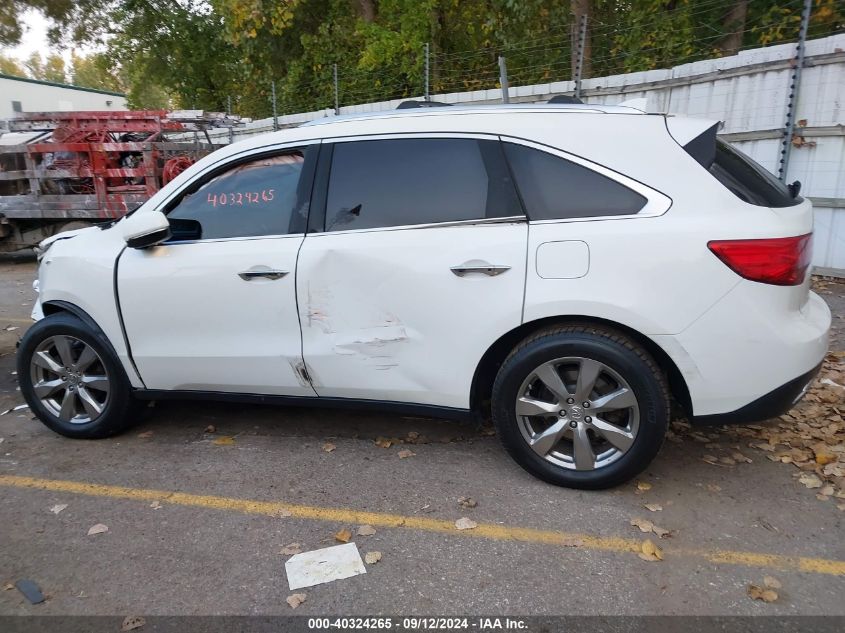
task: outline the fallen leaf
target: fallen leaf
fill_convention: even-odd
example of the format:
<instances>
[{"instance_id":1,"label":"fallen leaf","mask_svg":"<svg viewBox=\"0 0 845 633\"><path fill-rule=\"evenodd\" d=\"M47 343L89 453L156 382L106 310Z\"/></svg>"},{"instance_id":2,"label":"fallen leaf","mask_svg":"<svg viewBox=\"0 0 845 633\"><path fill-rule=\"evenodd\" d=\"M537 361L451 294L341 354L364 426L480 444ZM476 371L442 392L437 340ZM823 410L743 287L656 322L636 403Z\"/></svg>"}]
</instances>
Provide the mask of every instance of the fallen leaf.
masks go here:
<instances>
[{"instance_id":1,"label":"fallen leaf","mask_svg":"<svg viewBox=\"0 0 845 633\"><path fill-rule=\"evenodd\" d=\"M87 534L89 536L107 532L109 531L109 527L104 524L98 523L93 526L88 530Z\"/></svg>"},{"instance_id":2,"label":"fallen leaf","mask_svg":"<svg viewBox=\"0 0 845 633\"><path fill-rule=\"evenodd\" d=\"M328 442L327 442L323 444L322 449L325 452L330 453L336 450L336 445L332 443Z\"/></svg>"},{"instance_id":3,"label":"fallen leaf","mask_svg":"<svg viewBox=\"0 0 845 633\"><path fill-rule=\"evenodd\" d=\"M58 514L68 507L68 504L58 504L56 505L55 505L50 508L50 512L55 513L53 514Z\"/></svg>"},{"instance_id":4,"label":"fallen leaf","mask_svg":"<svg viewBox=\"0 0 845 633\"><path fill-rule=\"evenodd\" d=\"M668 538L671 534L670 530L654 525L652 528L652 532L661 538Z\"/></svg>"},{"instance_id":5,"label":"fallen leaf","mask_svg":"<svg viewBox=\"0 0 845 633\"><path fill-rule=\"evenodd\" d=\"M382 556L381 552L377 551L367 552L364 557L365 563L371 565L375 564L381 560Z\"/></svg>"},{"instance_id":6,"label":"fallen leaf","mask_svg":"<svg viewBox=\"0 0 845 633\"><path fill-rule=\"evenodd\" d=\"M400 451L399 450L398 455L400 459L408 458L412 456L417 455L414 452L408 449L404 449Z\"/></svg>"},{"instance_id":7,"label":"fallen leaf","mask_svg":"<svg viewBox=\"0 0 845 633\"><path fill-rule=\"evenodd\" d=\"M382 437L377 437L374 443L378 447L386 449L391 447L394 442L390 439Z\"/></svg>"},{"instance_id":8,"label":"fallen leaf","mask_svg":"<svg viewBox=\"0 0 845 633\"><path fill-rule=\"evenodd\" d=\"M357 531L357 535L362 536L370 536L375 534L376 530L373 526L366 524L367 525L362 525L358 527Z\"/></svg>"},{"instance_id":9,"label":"fallen leaf","mask_svg":"<svg viewBox=\"0 0 845 633\"><path fill-rule=\"evenodd\" d=\"M14 331L20 328L17 326L7 326L5 329L5 331Z\"/></svg>"},{"instance_id":10,"label":"fallen leaf","mask_svg":"<svg viewBox=\"0 0 845 633\"><path fill-rule=\"evenodd\" d=\"M455 522L455 527L459 530L475 529L478 525L476 522L466 517L462 517Z\"/></svg>"},{"instance_id":11,"label":"fallen leaf","mask_svg":"<svg viewBox=\"0 0 845 633\"><path fill-rule=\"evenodd\" d=\"M343 528L334 535L335 540L342 543L347 543L351 540L352 534L350 530Z\"/></svg>"},{"instance_id":12,"label":"fallen leaf","mask_svg":"<svg viewBox=\"0 0 845 633\"><path fill-rule=\"evenodd\" d=\"M640 518L635 518L630 520L631 525L639 528L641 532L647 533L651 532L654 526L652 522L648 520Z\"/></svg>"},{"instance_id":13,"label":"fallen leaf","mask_svg":"<svg viewBox=\"0 0 845 633\"><path fill-rule=\"evenodd\" d=\"M209 425L204 429L204 433L209 433L211 434L216 433L216 427L213 425Z\"/></svg>"},{"instance_id":14,"label":"fallen leaf","mask_svg":"<svg viewBox=\"0 0 845 633\"><path fill-rule=\"evenodd\" d=\"M3 588L4 590L9 591L7 590L12 590L15 588L13 583L6 583Z\"/></svg>"},{"instance_id":15,"label":"fallen leaf","mask_svg":"<svg viewBox=\"0 0 845 633\"><path fill-rule=\"evenodd\" d=\"M753 463L753 460L749 458L742 453L738 451L731 452L731 457L738 462Z\"/></svg>"},{"instance_id":16,"label":"fallen leaf","mask_svg":"<svg viewBox=\"0 0 845 633\"><path fill-rule=\"evenodd\" d=\"M719 458L719 463L726 465L736 465L736 462L733 458L723 456Z\"/></svg>"},{"instance_id":17,"label":"fallen leaf","mask_svg":"<svg viewBox=\"0 0 845 633\"><path fill-rule=\"evenodd\" d=\"M708 491L713 492L719 492L723 489L718 485L714 484L708 484L707 487Z\"/></svg>"},{"instance_id":18,"label":"fallen leaf","mask_svg":"<svg viewBox=\"0 0 845 633\"><path fill-rule=\"evenodd\" d=\"M305 602L308 594L302 593L296 593L287 597L286 601L292 609L296 609L299 605Z\"/></svg>"},{"instance_id":19,"label":"fallen leaf","mask_svg":"<svg viewBox=\"0 0 845 633\"><path fill-rule=\"evenodd\" d=\"M799 477L798 481L806 487L812 489L821 488L823 484L822 480L816 475L813 473L805 472Z\"/></svg>"},{"instance_id":20,"label":"fallen leaf","mask_svg":"<svg viewBox=\"0 0 845 633\"><path fill-rule=\"evenodd\" d=\"M220 446L227 446L235 444L235 438L232 436L222 436L213 440L212 444Z\"/></svg>"},{"instance_id":21,"label":"fallen leaf","mask_svg":"<svg viewBox=\"0 0 845 633\"><path fill-rule=\"evenodd\" d=\"M143 627L146 623L145 618L138 616L127 616L123 621L121 627L121 631L131 631Z\"/></svg>"},{"instance_id":22,"label":"fallen leaf","mask_svg":"<svg viewBox=\"0 0 845 633\"><path fill-rule=\"evenodd\" d=\"M291 543L283 547L282 547L279 553L285 555L293 555L301 553L301 545L298 543Z\"/></svg>"},{"instance_id":23,"label":"fallen leaf","mask_svg":"<svg viewBox=\"0 0 845 633\"><path fill-rule=\"evenodd\" d=\"M138 437L143 439L147 439L153 436L153 431L146 431L139 434L138 433Z\"/></svg>"},{"instance_id":24,"label":"fallen leaf","mask_svg":"<svg viewBox=\"0 0 845 633\"><path fill-rule=\"evenodd\" d=\"M647 482L638 481L637 484L637 489L640 491L647 491L651 489L653 485Z\"/></svg>"},{"instance_id":25,"label":"fallen leaf","mask_svg":"<svg viewBox=\"0 0 845 633\"><path fill-rule=\"evenodd\" d=\"M763 580L765 586L772 589L778 589L782 588L782 584L775 578L771 576L765 576Z\"/></svg>"},{"instance_id":26,"label":"fallen leaf","mask_svg":"<svg viewBox=\"0 0 845 633\"><path fill-rule=\"evenodd\" d=\"M458 499L458 503L461 507L468 508L474 508L478 505L477 501L470 497L461 497Z\"/></svg>"},{"instance_id":27,"label":"fallen leaf","mask_svg":"<svg viewBox=\"0 0 845 633\"><path fill-rule=\"evenodd\" d=\"M747 593L753 600L760 600L764 602L769 603L776 601L778 599L778 595L774 590L769 588L765 589L751 583L747 588Z\"/></svg>"},{"instance_id":28,"label":"fallen leaf","mask_svg":"<svg viewBox=\"0 0 845 633\"><path fill-rule=\"evenodd\" d=\"M162 508L161 502L158 500L153 500L150 505L149 507L157 510Z\"/></svg>"},{"instance_id":29,"label":"fallen leaf","mask_svg":"<svg viewBox=\"0 0 845 633\"><path fill-rule=\"evenodd\" d=\"M645 508L652 512L658 512L663 510L663 509L662 505L654 503L650 503L652 504L644 504Z\"/></svg>"},{"instance_id":30,"label":"fallen leaf","mask_svg":"<svg viewBox=\"0 0 845 633\"><path fill-rule=\"evenodd\" d=\"M640 552L638 555L640 559L650 562L655 562L664 560L662 550L658 547L650 540L647 540L642 543Z\"/></svg>"}]
</instances>

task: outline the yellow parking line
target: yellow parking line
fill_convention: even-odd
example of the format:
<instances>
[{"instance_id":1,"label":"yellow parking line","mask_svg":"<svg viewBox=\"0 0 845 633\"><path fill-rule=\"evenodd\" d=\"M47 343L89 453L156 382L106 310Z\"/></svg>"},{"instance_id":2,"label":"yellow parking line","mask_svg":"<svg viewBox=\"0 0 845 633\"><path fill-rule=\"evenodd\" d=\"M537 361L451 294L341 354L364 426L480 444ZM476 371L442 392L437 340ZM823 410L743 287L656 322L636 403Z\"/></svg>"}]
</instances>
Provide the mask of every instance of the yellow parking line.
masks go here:
<instances>
[{"instance_id":1,"label":"yellow parking line","mask_svg":"<svg viewBox=\"0 0 845 633\"><path fill-rule=\"evenodd\" d=\"M458 531L452 521L432 518L275 502L241 499L148 489L143 489L79 482L7 475L0 477L0 486L79 494L88 496L145 501L157 500L175 505L271 516L290 516L298 518L347 524L356 523L391 528L407 528L431 532L446 533L456 536L482 538L499 541L512 541L582 548L620 553L635 553L640 551L642 540L620 537L602 536L481 523L474 529ZM726 550L687 549L666 547L667 556L702 558L712 562L841 576L845 576L845 561Z\"/></svg>"}]
</instances>

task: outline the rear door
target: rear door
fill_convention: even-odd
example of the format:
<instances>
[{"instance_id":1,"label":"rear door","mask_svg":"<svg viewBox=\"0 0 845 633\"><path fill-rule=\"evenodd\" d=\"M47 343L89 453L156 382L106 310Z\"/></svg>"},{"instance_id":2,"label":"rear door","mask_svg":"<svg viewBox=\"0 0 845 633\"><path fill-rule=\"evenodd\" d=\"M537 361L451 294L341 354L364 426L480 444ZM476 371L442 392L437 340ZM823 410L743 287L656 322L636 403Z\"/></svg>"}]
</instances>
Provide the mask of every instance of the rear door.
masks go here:
<instances>
[{"instance_id":1,"label":"rear door","mask_svg":"<svg viewBox=\"0 0 845 633\"><path fill-rule=\"evenodd\" d=\"M320 396L407 402L462 408L468 407L472 377L482 355L498 337L521 323L528 228L498 140L493 137L394 136L350 139L322 145L312 216L323 210L323 217L304 240L298 263L297 292L303 340L303 354L313 386Z\"/></svg>"}]
</instances>

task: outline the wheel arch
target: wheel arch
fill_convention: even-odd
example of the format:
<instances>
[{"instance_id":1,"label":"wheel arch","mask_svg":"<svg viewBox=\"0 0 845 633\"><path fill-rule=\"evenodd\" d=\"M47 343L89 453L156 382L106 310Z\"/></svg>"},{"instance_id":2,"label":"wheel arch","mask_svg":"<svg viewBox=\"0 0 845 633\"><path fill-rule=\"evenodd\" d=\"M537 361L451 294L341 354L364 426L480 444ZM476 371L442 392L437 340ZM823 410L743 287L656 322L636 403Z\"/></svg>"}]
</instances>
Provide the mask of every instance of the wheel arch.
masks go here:
<instances>
[{"instance_id":1,"label":"wheel arch","mask_svg":"<svg viewBox=\"0 0 845 633\"><path fill-rule=\"evenodd\" d=\"M470 400L470 407L472 411L486 419L490 414L490 400L494 380L499 368L513 348L525 338L546 327L565 325L582 325L601 326L619 331L629 337L649 352L667 377L672 398L680 407L685 415L690 415L692 410L690 393L687 383L675 362L664 349L649 337L630 327L614 321L592 316L572 315L541 318L524 323L504 334L489 347L477 365L471 385Z\"/></svg>"}]
</instances>

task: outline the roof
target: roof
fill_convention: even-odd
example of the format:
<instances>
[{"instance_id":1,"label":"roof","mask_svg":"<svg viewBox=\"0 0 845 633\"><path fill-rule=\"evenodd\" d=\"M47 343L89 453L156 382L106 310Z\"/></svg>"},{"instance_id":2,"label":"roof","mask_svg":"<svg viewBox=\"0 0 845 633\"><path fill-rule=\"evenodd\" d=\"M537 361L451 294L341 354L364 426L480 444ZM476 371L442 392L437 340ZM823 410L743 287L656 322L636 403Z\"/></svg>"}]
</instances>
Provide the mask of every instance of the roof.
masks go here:
<instances>
[{"instance_id":1,"label":"roof","mask_svg":"<svg viewBox=\"0 0 845 633\"><path fill-rule=\"evenodd\" d=\"M33 79L0 73L0 79L6 79L10 80L43 85L86 92L102 94L120 97L126 97L124 93L115 92L97 89L78 86L57 82Z\"/></svg>"},{"instance_id":2,"label":"roof","mask_svg":"<svg viewBox=\"0 0 845 633\"><path fill-rule=\"evenodd\" d=\"M357 121L375 118L381 119L390 118L451 116L465 114L533 113L576 112L587 113L640 115L644 114L641 110L626 106L613 106L594 104L499 104L495 105L479 105L457 106L437 108L423 108L403 109L326 117L305 123L299 127L323 125L348 121Z\"/></svg>"}]
</instances>

